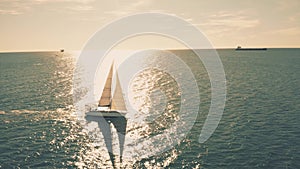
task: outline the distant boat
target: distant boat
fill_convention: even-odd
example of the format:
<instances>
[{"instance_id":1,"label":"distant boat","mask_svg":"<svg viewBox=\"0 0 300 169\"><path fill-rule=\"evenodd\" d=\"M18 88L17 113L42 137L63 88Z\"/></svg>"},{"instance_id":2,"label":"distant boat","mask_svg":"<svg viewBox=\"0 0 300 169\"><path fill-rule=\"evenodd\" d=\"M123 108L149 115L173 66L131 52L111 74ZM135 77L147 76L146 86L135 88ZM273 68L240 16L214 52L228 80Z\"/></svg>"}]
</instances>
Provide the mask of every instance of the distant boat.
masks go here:
<instances>
[{"instance_id":1,"label":"distant boat","mask_svg":"<svg viewBox=\"0 0 300 169\"><path fill-rule=\"evenodd\" d=\"M92 116L111 117L118 117L125 116L125 115L127 111L125 103L123 96L122 90L118 76L117 70L115 73L116 83L116 85L114 94L112 97L112 85L113 71L114 65L112 64L103 90L102 95L99 101L98 106L97 108L86 113L86 116Z\"/></svg>"},{"instance_id":2,"label":"distant boat","mask_svg":"<svg viewBox=\"0 0 300 169\"><path fill-rule=\"evenodd\" d=\"M234 50L238 51L243 50L267 50L267 48L243 48L240 46L239 46Z\"/></svg>"},{"instance_id":3,"label":"distant boat","mask_svg":"<svg viewBox=\"0 0 300 169\"><path fill-rule=\"evenodd\" d=\"M60 49L60 52L64 52L64 49Z\"/></svg>"}]
</instances>

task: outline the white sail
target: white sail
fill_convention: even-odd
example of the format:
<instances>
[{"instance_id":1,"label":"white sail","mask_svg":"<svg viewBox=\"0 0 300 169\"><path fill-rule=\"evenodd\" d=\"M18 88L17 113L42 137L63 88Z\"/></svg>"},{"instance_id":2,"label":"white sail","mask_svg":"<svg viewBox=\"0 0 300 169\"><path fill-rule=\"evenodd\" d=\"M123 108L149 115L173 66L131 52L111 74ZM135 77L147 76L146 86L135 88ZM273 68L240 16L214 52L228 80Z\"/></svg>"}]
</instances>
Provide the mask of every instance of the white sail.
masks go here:
<instances>
[{"instance_id":1,"label":"white sail","mask_svg":"<svg viewBox=\"0 0 300 169\"><path fill-rule=\"evenodd\" d=\"M114 94L112 100L111 109L114 110L126 111L127 110L126 107L125 102L123 96L122 90L119 79L118 74L116 71L116 86Z\"/></svg>"},{"instance_id":2,"label":"white sail","mask_svg":"<svg viewBox=\"0 0 300 169\"><path fill-rule=\"evenodd\" d=\"M113 68L113 64L112 64L107 78L106 81L103 91L102 95L99 101L99 105L97 106L102 107L110 107L111 101L111 88L112 84Z\"/></svg>"}]
</instances>

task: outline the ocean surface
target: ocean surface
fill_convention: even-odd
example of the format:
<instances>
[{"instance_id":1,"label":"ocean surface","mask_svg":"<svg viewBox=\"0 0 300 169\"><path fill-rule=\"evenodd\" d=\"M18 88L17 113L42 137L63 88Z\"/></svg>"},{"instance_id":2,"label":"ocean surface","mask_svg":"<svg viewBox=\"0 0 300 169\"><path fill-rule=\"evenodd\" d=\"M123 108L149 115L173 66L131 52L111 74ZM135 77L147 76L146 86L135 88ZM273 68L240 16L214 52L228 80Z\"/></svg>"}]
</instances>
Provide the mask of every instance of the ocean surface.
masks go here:
<instances>
[{"instance_id":1,"label":"ocean surface","mask_svg":"<svg viewBox=\"0 0 300 169\"><path fill-rule=\"evenodd\" d=\"M147 153L155 149L163 149L164 145L158 143L155 147L145 142L125 143L124 152L127 156L122 163L116 159L115 168L200 168L215 169L219 168L238 169L242 168L289 169L300 168L300 49L269 49L265 51L236 51L232 49L219 49L218 52L224 67L227 88L226 103L222 118L217 128L211 137L204 143L199 143L198 139L204 122L207 117L211 100L211 90L209 77L203 65L191 50L178 50L170 51L182 59L196 79L199 92L194 92L186 99L198 98L198 93L201 101L194 125L188 132L184 131L186 135L173 146L167 150L156 154L143 157L143 153ZM0 53L0 168L114 168L99 129L94 131L95 137L91 137L91 133L87 129L88 123L79 117L74 101L73 79L76 54L71 52L21 52L17 53ZM176 78L165 72L154 69L146 69L137 75L132 82L132 100L138 113L128 117L127 131L128 137L147 140L151 136L158 136L169 128L174 127L180 129L184 124L176 123L181 120L177 113L182 105L179 100L181 95L180 86L176 84ZM177 73L184 72L179 67ZM160 97L163 91L166 98ZM187 86L191 85L189 81L185 81ZM165 141L161 135L158 139ZM82 91L82 99L86 92ZM167 62L171 65L177 62ZM113 139L118 138L113 133Z\"/></svg>"}]
</instances>

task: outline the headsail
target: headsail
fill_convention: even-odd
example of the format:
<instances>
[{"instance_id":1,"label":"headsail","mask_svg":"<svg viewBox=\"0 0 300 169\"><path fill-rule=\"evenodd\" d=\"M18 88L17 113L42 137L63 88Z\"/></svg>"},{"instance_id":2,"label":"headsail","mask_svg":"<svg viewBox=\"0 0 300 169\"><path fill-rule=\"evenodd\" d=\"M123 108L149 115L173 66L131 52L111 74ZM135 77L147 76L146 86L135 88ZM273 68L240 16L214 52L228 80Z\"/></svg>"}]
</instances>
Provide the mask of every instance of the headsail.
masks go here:
<instances>
[{"instance_id":1,"label":"headsail","mask_svg":"<svg viewBox=\"0 0 300 169\"><path fill-rule=\"evenodd\" d=\"M124 111L128 110L126 108L125 102L123 96L122 90L119 79L118 74L116 71L116 86L114 94L112 100L111 109L114 110L119 110Z\"/></svg>"},{"instance_id":2,"label":"headsail","mask_svg":"<svg viewBox=\"0 0 300 169\"><path fill-rule=\"evenodd\" d=\"M107 78L106 81L103 91L102 95L99 101L99 105L97 106L104 107L110 107L111 101L111 88L112 84L113 68L113 64L112 64Z\"/></svg>"}]
</instances>

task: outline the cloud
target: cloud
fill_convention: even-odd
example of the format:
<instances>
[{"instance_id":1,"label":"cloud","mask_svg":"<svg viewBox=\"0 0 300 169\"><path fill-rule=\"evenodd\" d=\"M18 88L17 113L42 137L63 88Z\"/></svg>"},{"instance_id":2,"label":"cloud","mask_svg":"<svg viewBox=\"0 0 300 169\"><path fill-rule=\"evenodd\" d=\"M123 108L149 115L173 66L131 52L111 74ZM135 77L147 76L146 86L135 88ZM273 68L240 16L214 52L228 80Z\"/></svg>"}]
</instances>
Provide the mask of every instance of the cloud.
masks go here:
<instances>
[{"instance_id":1,"label":"cloud","mask_svg":"<svg viewBox=\"0 0 300 169\"><path fill-rule=\"evenodd\" d=\"M272 31L269 32L269 34L279 35L294 36L299 36L300 34L300 27L288 27L290 28L285 28Z\"/></svg>"},{"instance_id":2,"label":"cloud","mask_svg":"<svg viewBox=\"0 0 300 169\"><path fill-rule=\"evenodd\" d=\"M4 10L0 9L0 15L17 15L21 14L21 12L14 10Z\"/></svg>"},{"instance_id":3,"label":"cloud","mask_svg":"<svg viewBox=\"0 0 300 169\"><path fill-rule=\"evenodd\" d=\"M116 16L121 16L140 11L143 11L143 7L148 6L152 3L152 0L145 0L141 1L120 1L116 3L116 8L115 10L107 11L104 13Z\"/></svg>"},{"instance_id":4,"label":"cloud","mask_svg":"<svg viewBox=\"0 0 300 169\"><path fill-rule=\"evenodd\" d=\"M232 28L236 30L240 30L245 28L249 28L256 27L260 23L258 19L250 18L250 17L243 14L242 13L242 12L233 13L229 12L220 12L216 14L214 14L208 17L208 22L201 24L205 26L216 27L225 27Z\"/></svg>"},{"instance_id":5,"label":"cloud","mask_svg":"<svg viewBox=\"0 0 300 169\"><path fill-rule=\"evenodd\" d=\"M298 10L300 6L300 1L298 0L281 0L277 1L277 7L279 8L276 8L282 11L285 11L296 10L294 9Z\"/></svg>"},{"instance_id":6,"label":"cloud","mask_svg":"<svg viewBox=\"0 0 300 169\"><path fill-rule=\"evenodd\" d=\"M256 18L250 17L249 14L247 16L245 11L230 12L228 11L224 11L205 17L204 18L200 24L194 24L204 29L209 34L217 34L222 35L230 33L233 33L245 30L246 29L253 28L257 27L260 23L260 20Z\"/></svg>"},{"instance_id":7,"label":"cloud","mask_svg":"<svg viewBox=\"0 0 300 169\"><path fill-rule=\"evenodd\" d=\"M24 1L20 0L12 0L14 1L8 0L1 0L0 3L0 15L17 15L28 12L29 11L41 5L54 4L61 4L61 8L63 8L67 10L80 11L89 11L93 10L93 6L90 4L92 3L96 1L97 0L28 0ZM48 9L51 10L53 9Z\"/></svg>"},{"instance_id":8,"label":"cloud","mask_svg":"<svg viewBox=\"0 0 300 169\"><path fill-rule=\"evenodd\" d=\"M75 11L90 11L95 9L91 6L87 5L78 5L74 6L66 7L68 9Z\"/></svg>"},{"instance_id":9,"label":"cloud","mask_svg":"<svg viewBox=\"0 0 300 169\"><path fill-rule=\"evenodd\" d=\"M33 4L32 3L34 2L30 1L12 0L0 0L0 15L18 15L22 14L26 12L31 8Z\"/></svg>"},{"instance_id":10,"label":"cloud","mask_svg":"<svg viewBox=\"0 0 300 169\"><path fill-rule=\"evenodd\" d=\"M96 1L94 0L32 0L33 2L42 3L52 3L57 2L55 3L62 2L70 2L77 3L86 4Z\"/></svg>"}]
</instances>

